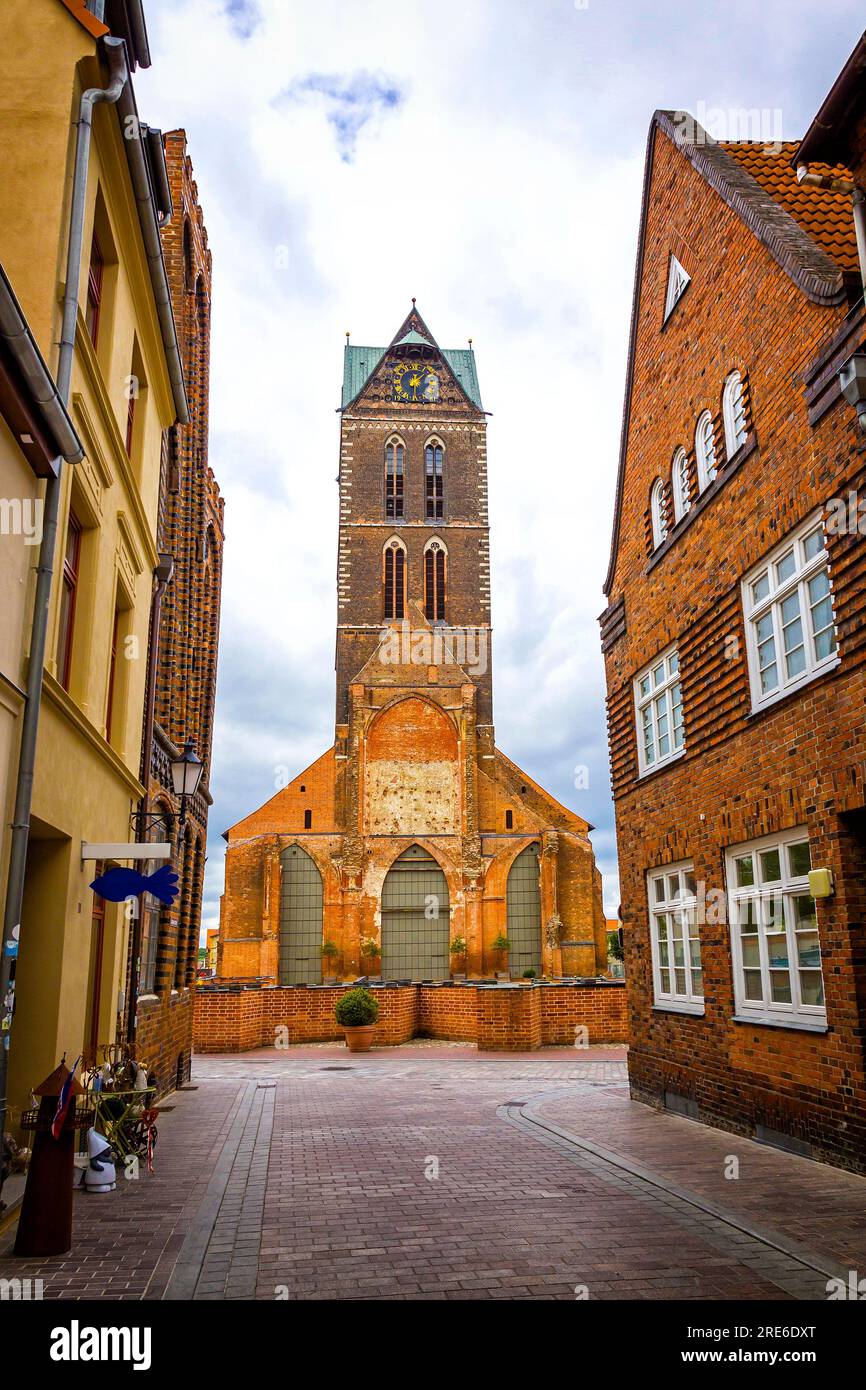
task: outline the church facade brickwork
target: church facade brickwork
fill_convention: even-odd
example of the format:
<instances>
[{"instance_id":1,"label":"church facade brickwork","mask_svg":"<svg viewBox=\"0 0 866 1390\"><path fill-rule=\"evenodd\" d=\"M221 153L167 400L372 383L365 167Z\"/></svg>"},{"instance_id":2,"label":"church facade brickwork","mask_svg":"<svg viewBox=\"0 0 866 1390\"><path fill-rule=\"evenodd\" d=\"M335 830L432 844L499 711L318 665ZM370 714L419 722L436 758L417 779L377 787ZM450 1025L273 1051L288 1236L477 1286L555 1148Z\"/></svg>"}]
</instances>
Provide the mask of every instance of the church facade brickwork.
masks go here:
<instances>
[{"instance_id":1,"label":"church facade brickwork","mask_svg":"<svg viewBox=\"0 0 866 1390\"><path fill-rule=\"evenodd\" d=\"M226 882L221 915L217 976L289 985L369 975L389 982L500 974L594 977L607 971L606 927L588 823L556 801L496 747L493 720L486 426L472 350L441 350L414 306L388 348L346 346L340 446L335 738L332 746L269 801L227 831Z\"/></svg>"}]
</instances>

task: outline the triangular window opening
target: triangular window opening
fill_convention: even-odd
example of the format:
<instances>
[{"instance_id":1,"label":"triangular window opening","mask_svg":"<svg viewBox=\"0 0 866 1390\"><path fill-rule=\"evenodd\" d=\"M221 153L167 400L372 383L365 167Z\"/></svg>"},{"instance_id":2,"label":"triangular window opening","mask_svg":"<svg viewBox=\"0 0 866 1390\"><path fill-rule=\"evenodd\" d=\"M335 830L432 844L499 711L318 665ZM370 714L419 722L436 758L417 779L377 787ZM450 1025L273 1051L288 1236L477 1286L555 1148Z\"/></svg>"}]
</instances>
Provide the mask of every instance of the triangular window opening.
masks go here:
<instances>
[{"instance_id":1,"label":"triangular window opening","mask_svg":"<svg viewBox=\"0 0 866 1390\"><path fill-rule=\"evenodd\" d=\"M669 270L665 307L664 320L666 322L690 282L691 278L674 254L670 253Z\"/></svg>"}]
</instances>

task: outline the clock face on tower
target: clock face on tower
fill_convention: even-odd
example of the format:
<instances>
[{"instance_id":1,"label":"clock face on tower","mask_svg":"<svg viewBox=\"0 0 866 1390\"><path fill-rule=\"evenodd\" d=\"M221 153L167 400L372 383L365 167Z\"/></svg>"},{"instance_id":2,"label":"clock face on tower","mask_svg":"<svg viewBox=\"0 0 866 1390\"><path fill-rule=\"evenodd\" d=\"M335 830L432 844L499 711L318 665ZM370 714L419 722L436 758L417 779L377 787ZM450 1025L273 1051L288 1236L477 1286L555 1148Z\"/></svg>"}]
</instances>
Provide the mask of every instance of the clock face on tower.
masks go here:
<instances>
[{"instance_id":1,"label":"clock face on tower","mask_svg":"<svg viewBox=\"0 0 866 1390\"><path fill-rule=\"evenodd\" d=\"M421 362L401 362L395 363L393 370L393 400L405 403L434 403L440 400L440 382L438 373L430 366Z\"/></svg>"}]
</instances>

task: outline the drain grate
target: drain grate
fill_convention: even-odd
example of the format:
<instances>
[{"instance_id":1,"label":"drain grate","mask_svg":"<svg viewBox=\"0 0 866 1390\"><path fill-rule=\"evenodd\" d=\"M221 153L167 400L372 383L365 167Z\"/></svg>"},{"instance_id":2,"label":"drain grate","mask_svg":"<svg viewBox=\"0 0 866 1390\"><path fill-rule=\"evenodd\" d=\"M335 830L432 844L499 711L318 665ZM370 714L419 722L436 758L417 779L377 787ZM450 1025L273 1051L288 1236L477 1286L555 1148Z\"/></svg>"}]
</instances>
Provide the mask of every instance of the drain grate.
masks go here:
<instances>
[{"instance_id":1,"label":"drain grate","mask_svg":"<svg viewBox=\"0 0 866 1390\"><path fill-rule=\"evenodd\" d=\"M354 1068L350 1066L335 1065L331 1066L326 1066L318 1069L321 1071L336 1072L352 1071Z\"/></svg>"}]
</instances>

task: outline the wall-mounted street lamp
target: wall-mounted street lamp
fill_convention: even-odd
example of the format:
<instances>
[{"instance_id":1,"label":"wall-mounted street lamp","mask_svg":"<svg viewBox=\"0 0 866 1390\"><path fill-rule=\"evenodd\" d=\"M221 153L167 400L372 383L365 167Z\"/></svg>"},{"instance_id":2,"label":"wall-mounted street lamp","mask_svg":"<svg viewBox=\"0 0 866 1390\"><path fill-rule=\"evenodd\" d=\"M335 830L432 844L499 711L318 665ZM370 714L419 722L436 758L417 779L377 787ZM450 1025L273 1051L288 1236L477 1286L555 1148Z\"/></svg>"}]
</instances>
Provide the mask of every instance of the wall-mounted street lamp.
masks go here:
<instances>
[{"instance_id":1,"label":"wall-mounted street lamp","mask_svg":"<svg viewBox=\"0 0 866 1390\"><path fill-rule=\"evenodd\" d=\"M171 769L173 790L180 799L179 827L183 827L186 816L186 801L195 795L198 790L204 768L202 761L195 754L193 740L188 740L184 748L183 753L171 761Z\"/></svg>"},{"instance_id":2,"label":"wall-mounted street lamp","mask_svg":"<svg viewBox=\"0 0 866 1390\"><path fill-rule=\"evenodd\" d=\"M855 353L840 369L838 375L841 391L847 401L856 410L861 429L866 430L866 353Z\"/></svg>"}]
</instances>

